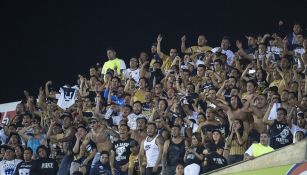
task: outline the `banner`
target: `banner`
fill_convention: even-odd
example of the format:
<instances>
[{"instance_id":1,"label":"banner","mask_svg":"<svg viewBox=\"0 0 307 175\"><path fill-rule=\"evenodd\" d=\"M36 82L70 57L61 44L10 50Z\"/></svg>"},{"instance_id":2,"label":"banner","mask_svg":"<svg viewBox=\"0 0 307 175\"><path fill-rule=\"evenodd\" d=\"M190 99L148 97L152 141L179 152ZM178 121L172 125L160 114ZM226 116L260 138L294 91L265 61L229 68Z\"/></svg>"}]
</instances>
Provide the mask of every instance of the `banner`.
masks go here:
<instances>
[{"instance_id":1,"label":"banner","mask_svg":"<svg viewBox=\"0 0 307 175\"><path fill-rule=\"evenodd\" d=\"M18 104L22 101L16 101L18 102L14 102L8 103L0 104L0 109L1 117L0 119L1 123L6 123L9 118L11 120L14 116L15 118L16 112L15 112L17 104Z\"/></svg>"}]
</instances>

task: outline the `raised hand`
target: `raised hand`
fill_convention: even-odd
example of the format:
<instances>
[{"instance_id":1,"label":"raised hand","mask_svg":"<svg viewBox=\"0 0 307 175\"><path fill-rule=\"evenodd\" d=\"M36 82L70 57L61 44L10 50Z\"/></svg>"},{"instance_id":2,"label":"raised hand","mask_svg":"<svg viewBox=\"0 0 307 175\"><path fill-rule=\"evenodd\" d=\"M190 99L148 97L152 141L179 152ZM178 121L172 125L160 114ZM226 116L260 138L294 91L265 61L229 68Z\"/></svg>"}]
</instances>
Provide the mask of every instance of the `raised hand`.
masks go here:
<instances>
[{"instance_id":1,"label":"raised hand","mask_svg":"<svg viewBox=\"0 0 307 175\"><path fill-rule=\"evenodd\" d=\"M161 42L163 38L161 34L159 34L157 38L157 42Z\"/></svg>"},{"instance_id":2,"label":"raised hand","mask_svg":"<svg viewBox=\"0 0 307 175\"><path fill-rule=\"evenodd\" d=\"M52 81L48 80L50 81L47 81L45 85L48 86L52 84Z\"/></svg>"},{"instance_id":3,"label":"raised hand","mask_svg":"<svg viewBox=\"0 0 307 175\"><path fill-rule=\"evenodd\" d=\"M24 90L24 94L27 99L31 98L30 97L29 92L26 90Z\"/></svg>"},{"instance_id":4,"label":"raised hand","mask_svg":"<svg viewBox=\"0 0 307 175\"><path fill-rule=\"evenodd\" d=\"M269 33L268 33L266 34L262 37L267 38L271 36Z\"/></svg>"},{"instance_id":5,"label":"raised hand","mask_svg":"<svg viewBox=\"0 0 307 175\"><path fill-rule=\"evenodd\" d=\"M43 87L40 87L39 90L39 96L43 96L44 94L44 92Z\"/></svg>"},{"instance_id":6,"label":"raised hand","mask_svg":"<svg viewBox=\"0 0 307 175\"><path fill-rule=\"evenodd\" d=\"M186 36L184 34L181 38L181 41L184 42L186 41Z\"/></svg>"}]
</instances>

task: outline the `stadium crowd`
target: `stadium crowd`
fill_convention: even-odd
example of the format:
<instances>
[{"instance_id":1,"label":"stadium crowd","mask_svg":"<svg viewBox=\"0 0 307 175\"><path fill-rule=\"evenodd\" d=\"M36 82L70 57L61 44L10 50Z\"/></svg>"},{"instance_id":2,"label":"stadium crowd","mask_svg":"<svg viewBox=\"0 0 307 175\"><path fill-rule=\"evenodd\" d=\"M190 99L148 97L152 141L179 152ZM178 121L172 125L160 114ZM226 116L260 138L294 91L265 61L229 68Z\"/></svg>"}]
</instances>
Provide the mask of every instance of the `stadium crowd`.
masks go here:
<instances>
[{"instance_id":1,"label":"stadium crowd","mask_svg":"<svg viewBox=\"0 0 307 175\"><path fill-rule=\"evenodd\" d=\"M89 74L79 75L75 86L66 84L59 89L55 88L52 81L48 81L45 86L40 88L37 96L33 96L26 91L24 100L16 106L16 116L9 120L2 122L0 133L1 146L0 163L0 175L79 175L83 174L96 175L158 175L195 175L208 172L243 160L249 160L261 155L300 141L306 136L307 126L307 52L307 36L301 24L295 23L289 31L283 29L284 24L279 22L280 30L270 34L255 35L249 34L245 36L247 41L234 41L236 49L230 50L231 39L226 36L221 39L220 46L210 47L205 35L199 35L194 46L186 46L187 36L182 36L180 50L173 48L167 53L163 51L163 38L160 34L151 47L151 53L141 52L139 57L130 57L128 68L124 60L117 57L116 51L111 48L106 50L108 60L89 69Z\"/></svg>"}]
</instances>

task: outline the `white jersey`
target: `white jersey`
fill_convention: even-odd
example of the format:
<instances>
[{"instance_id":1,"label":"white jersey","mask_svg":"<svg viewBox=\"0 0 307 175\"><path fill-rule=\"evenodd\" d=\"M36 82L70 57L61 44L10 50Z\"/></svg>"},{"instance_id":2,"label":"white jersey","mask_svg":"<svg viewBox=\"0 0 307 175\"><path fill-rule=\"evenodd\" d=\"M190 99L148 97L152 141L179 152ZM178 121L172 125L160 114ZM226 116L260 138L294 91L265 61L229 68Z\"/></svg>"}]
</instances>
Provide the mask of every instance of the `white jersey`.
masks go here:
<instances>
[{"instance_id":1,"label":"white jersey","mask_svg":"<svg viewBox=\"0 0 307 175\"><path fill-rule=\"evenodd\" d=\"M59 93L60 91L60 96L57 103L58 106L65 110L70 107L75 103L76 95L77 91L79 90L77 86L70 87L64 86L62 88L61 86Z\"/></svg>"},{"instance_id":2,"label":"white jersey","mask_svg":"<svg viewBox=\"0 0 307 175\"><path fill-rule=\"evenodd\" d=\"M21 162L23 161L19 159L15 159L10 161L6 160L2 160L0 163L0 175L13 175L14 172L17 166L20 162Z\"/></svg>"},{"instance_id":3,"label":"white jersey","mask_svg":"<svg viewBox=\"0 0 307 175\"><path fill-rule=\"evenodd\" d=\"M147 166L145 167L154 167L158 158L159 152L159 148L157 144L156 145L156 140L159 135L157 134L153 140L149 142L147 141L148 139L148 135L146 138L144 142L144 148L146 155L147 162Z\"/></svg>"},{"instance_id":4,"label":"white jersey","mask_svg":"<svg viewBox=\"0 0 307 175\"><path fill-rule=\"evenodd\" d=\"M227 57L227 64L230 65L231 65L233 61L234 54L231 50L227 49L229 50L222 50L221 53L226 55ZM220 48L221 47L216 47L211 50L213 53L216 53Z\"/></svg>"},{"instance_id":5,"label":"white jersey","mask_svg":"<svg viewBox=\"0 0 307 175\"><path fill-rule=\"evenodd\" d=\"M126 69L125 72L125 79L129 79L131 75L131 77L137 82L135 83L139 83L140 75L140 70L139 69L133 70L132 71L129 67L129 69Z\"/></svg>"}]
</instances>

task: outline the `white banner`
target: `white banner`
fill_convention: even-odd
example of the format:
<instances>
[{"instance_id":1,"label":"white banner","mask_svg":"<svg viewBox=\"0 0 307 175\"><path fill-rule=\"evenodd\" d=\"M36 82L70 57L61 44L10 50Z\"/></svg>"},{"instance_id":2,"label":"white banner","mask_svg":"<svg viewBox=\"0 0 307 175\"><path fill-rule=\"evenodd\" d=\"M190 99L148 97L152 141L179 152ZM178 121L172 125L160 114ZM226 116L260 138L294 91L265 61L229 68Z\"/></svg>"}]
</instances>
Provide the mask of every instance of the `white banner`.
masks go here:
<instances>
[{"instance_id":1,"label":"white banner","mask_svg":"<svg viewBox=\"0 0 307 175\"><path fill-rule=\"evenodd\" d=\"M9 119L10 119L16 115L16 112L15 112L17 104L18 104L22 101L16 101L18 102L14 102L8 103L0 104L1 122L2 123L6 123L8 118Z\"/></svg>"}]
</instances>

